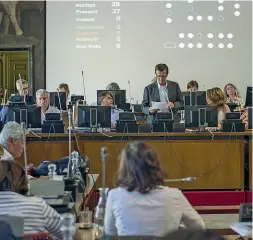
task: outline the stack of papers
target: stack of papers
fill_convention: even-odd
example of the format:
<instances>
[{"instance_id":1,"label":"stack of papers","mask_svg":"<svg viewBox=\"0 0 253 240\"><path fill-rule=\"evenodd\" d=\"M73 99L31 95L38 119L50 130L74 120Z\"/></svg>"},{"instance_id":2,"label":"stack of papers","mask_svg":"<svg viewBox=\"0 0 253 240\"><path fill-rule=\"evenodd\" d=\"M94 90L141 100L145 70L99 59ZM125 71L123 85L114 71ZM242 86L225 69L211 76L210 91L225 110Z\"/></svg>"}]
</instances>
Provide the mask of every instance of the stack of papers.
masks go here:
<instances>
[{"instance_id":1,"label":"stack of papers","mask_svg":"<svg viewBox=\"0 0 253 240\"><path fill-rule=\"evenodd\" d=\"M231 229L235 232L239 234L240 236L245 237L250 237L251 239L252 235L252 222L238 222L240 223L235 223L230 226Z\"/></svg>"}]
</instances>

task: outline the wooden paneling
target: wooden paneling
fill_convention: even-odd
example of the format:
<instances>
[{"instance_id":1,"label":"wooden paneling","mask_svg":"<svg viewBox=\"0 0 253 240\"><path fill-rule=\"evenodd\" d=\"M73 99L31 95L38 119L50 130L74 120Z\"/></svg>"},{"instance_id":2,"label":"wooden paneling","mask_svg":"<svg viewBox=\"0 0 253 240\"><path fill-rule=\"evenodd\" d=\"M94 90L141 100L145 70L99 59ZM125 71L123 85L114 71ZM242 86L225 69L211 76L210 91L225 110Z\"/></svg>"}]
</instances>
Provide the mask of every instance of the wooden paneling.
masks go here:
<instances>
[{"instance_id":1,"label":"wooden paneling","mask_svg":"<svg viewBox=\"0 0 253 240\"><path fill-rule=\"evenodd\" d=\"M29 81L29 74L28 76L29 70L28 51L0 51L0 57L1 55L0 61L2 64L0 67L0 81L1 79L1 73L2 75L2 81L0 82L5 89L7 88L8 89L7 96L10 96L10 94L17 92L16 87L16 80L19 79L19 74L22 76L20 77Z\"/></svg>"},{"instance_id":2,"label":"wooden paneling","mask_svg":"<svg viewBox=\"0 0 253 240\"><path fill-rule=\"evenodd\" d=\"M243 178L244 180L244 144L243 140L232 141L230 142L221 140L189 141L163 141L155 140L153 141L147 140L148 144L157 151L161 163L167 174L169 179L173 178L197 177L197 181L180 183L178 182L169 184L170 186L182 189L242 189L244 186ZM99 174L98 185L101 185L101 174L102 172L100 151L101 147L108 147L108 158L106 164L106 184L111 188L115 179L118 165L118 161L117 157L122 149L128 141L89 141L84 140L82 143L84 153L88 155L90 159L90 167L92 172Z\"/></svg>"}]
</instances>

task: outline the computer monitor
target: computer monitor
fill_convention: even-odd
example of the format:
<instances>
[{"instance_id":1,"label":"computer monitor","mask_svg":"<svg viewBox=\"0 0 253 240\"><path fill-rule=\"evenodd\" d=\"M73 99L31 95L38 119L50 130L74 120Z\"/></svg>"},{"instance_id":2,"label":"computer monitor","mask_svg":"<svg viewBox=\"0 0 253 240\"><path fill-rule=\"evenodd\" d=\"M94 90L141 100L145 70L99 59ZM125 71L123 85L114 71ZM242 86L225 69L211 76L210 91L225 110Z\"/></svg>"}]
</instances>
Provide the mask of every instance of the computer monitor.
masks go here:
<instances>
[{"instance_id":1,"label":"computer monitor","mask_svg":"<svg viewBox=\"0 0 253 240\"><path fill-rule=\"evenodd\" d=\"M212 127L217 127L218 125L218 115L217 108L215 107L204 105L200 105L198 106L185 106L185 127L191 128L197 128L201 126Z\"/></svg>"},{"instance_id":2,"label":"computer monitor","mask_svg":"<svg viewBox=\"0 0 253 240\"><path fill-rule=\"evenodd\" d=\"M112 90L114 91L110 90L111 91L103 90L97 90L97 95L98 105L100 105L99 99L99 95L103 92L110 92L112 94L113 98L113 104L117 106L117 108L124 109L126 109L126 90Z\"/></svg>"},{"instance_id":3,"label":"computer monitor","mask_svg":"<svg viewBox=\"0 0 253 240\"><path fill-rule=\"evenodd\" d=\"M71 95L71 101L73 104L77 102L78 101L84 101L84 95Z\"/></svg>"},{"instance_id":4,"label":"computer monitor","mask_svg":"<svg viewBox=\"0 0 253 240\"><path fill-rule=\"evenodd\" d=\"M27 106L23 107L18 107L20 108L14 107L9 107L8 112L8 121L14 121L18 123L20 123L24 122L27 128L41 128L41 109L40 107L32 106Z\"/></svg>"},{"instance_id":5,"label":"computer monitor","mask_svg":"<svg viewBox=\"0 0 253 240\"><path fill-rule=\"evenodd\" d=\"M67 110L67 93L65 92L50 92L50 106L52 106L56 107L60 110Z\"/></svg>"},{"instance_id":6,"label":"computer monitor","mask_svg":"<svg viewBox=\"0 0 253 240\"><path fill-rule=\"evenodd\" d=\"M252 107L252 86L248 86L247 89L246 96L245 107Z\"/></svg>"},{"instance_id":7,"label":"computer monitor","mask_svg":"<svg viewBox=\"0 0 253 240\"><path fill-rule=\"evenodd\" d=\"M111 128L111 107L101 106L87 106L79 105L78 108L78 127L95 128Z\"/></svg>"},{"instance_id":8,"label":"computer monitor","mask_svg":"<svg viewBox=\"0 0 253 240\"><path fill-rule=\"evenodd\" d=\"M186 91L182 92L184 104L186 106L193 106L202 105L206 105L206 91L197 91L193 92Z\"/></svg>"}]
</instances>

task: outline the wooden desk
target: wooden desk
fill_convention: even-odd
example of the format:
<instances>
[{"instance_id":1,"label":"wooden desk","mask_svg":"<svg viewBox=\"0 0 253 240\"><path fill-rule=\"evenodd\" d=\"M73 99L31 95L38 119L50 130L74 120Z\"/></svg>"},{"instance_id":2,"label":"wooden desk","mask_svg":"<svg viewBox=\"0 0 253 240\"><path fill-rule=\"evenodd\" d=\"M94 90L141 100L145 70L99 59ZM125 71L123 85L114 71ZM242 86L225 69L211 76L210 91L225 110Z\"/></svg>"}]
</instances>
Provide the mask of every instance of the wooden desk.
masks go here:
<instances>
[{"instance_id":1,"label":"wooden desk","mask_svg":"<svg viewBox=\"0 0 253 240\"><path fill-rule=\"evenodd\" d=\"M52 134L29 134L27 137L27 156L28 164L32 163L36 166L38 166L42 161L47 160L58 160L61 158L69 155L69 141L68 134L56 134L50 133ZM19 162L23 167L24 165L24 156L23 155L15 161ZM75 144L74 137L72 137L72 150L74 150Z\"/></svg>"},{"instance_id":2,"label":"wooden desk","mask_svg":"<svg viewBox=\"0 0 253 240\"><path fill-rule=\"evenodd\" d=\"M206 228L217 232L225 237L225 239L235 239L239 237L230 227L232 223L238 222L238 218L239 218L238 214L204 214L202 215L201 215L205 223ZM93 229L89 230L85 230L77 229L75 240L91 240L95 239L95 232Z\"/></svg>"},{"instance_id":3,"label":"wooden desk","mask_svg":"<svg viewBox=\"0 0 253 240\"><path fill-rule=\"evenodd\" d=\"M199 189L243 189L244 185L244 136L249 133L225 133L219 132L211 134L212 133L148 133L132 134L106 133L107 136L98 133L90 134L80 134L79 137L83 152L89 156L90 160L90 167L93 172L97 172L101 175L102 169L100 151L101 147L108 147L107 171L106 182L107 186L112 187L115 179L118 165L118 156L124 146L131 140L144 140L153 148L157 151L162 165L168 175L168 178L182 178L190 176L199 177L196 181L180 183L169 183L170 186L179 188L184 190ZM101 178L98 178L98 185L101 185Z\"/></svg>"}]
</instances>

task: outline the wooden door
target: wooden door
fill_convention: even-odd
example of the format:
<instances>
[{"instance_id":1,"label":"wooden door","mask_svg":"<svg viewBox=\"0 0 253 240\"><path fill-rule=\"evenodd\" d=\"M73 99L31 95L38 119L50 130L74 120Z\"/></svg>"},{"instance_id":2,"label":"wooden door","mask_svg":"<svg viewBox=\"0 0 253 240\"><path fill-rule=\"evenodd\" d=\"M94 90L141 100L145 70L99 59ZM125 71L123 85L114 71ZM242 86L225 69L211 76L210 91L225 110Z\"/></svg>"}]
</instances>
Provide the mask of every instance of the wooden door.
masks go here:
<instances>
[{"instance_id":1,"label":"wooden door","mask_svg":"<svg viewBox=\"0 0 253 240\"><path fill-rule=\"evenodd\" d=\"M29 63L28 58L29 60L29 55L28 51L21 50L23 51L0 51L0 85L4 87L3 88L8 90L7 93L8 97L13 93L17 93L16 86L16 80L18 80L20 75L22 79L26 79L29 83Z\"/></svg>"}]
</instances>

